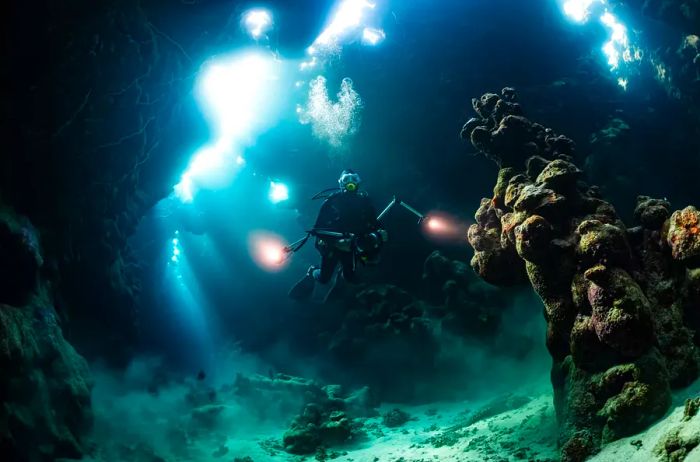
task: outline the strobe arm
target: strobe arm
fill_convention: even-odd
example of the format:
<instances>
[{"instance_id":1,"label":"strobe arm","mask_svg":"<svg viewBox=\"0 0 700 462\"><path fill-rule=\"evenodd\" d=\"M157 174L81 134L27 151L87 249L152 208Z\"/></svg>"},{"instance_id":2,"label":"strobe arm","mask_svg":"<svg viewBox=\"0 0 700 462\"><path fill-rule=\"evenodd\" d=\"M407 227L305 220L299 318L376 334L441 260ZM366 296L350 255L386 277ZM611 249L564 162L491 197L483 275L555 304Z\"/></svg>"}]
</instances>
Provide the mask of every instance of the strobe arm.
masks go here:
<instances>
[{"instance_id":1,"label":"strobe arm","mask_svg":"<svg viewBox=\"0 0 700 462\"><path fill-rule=\"evenodd\" d=\"M290 257L294 253L301 249L307 242L311 236L311 233L307 233L304 237L298 240L291 244L284 247L282 251L284 255L286 255L285 259Z\"/></svg>"},{"instance_id":2,"label":"strobe arm","mask_svg":"<svg viewBox=\"0 0 700 462\"><path fill-rule=\"evenodd\" d=\"M392 200L379 215L377 218L378 221L388 214L391 209L398 205L403 207L407 210L413 214L418 217L418 224L422 223L426 218L426 216L418 211L410 205L394 196Z\"/></svg>"}]
</instances>

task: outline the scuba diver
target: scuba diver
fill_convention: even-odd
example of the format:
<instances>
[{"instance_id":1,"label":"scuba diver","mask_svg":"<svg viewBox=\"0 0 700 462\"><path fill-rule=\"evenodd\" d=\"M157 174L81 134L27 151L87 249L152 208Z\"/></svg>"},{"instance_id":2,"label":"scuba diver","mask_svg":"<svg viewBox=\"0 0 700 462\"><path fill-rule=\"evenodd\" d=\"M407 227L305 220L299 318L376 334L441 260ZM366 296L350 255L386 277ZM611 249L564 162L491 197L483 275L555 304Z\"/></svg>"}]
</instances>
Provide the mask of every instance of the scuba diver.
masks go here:
<instances>
[{"instance_id":1,"label":"scuba diver","mask_svg":"<svg viewBox=\"0 0 700 462\"><path fill-rule=\"evenodd\" d=\"M338 267L341 267L343 280L353 283L356 279L356 269L359 262L366 264L378 264L380 250L388 236L386 231L381 228L375 209L366 193L359 190L362 178L353 170L344 170L338 181L340 187L318 193L314 198L325 197L313 229L308 232L306 239L314 235L316 239L315 245L321 256L320 266L310 266L306 275L289 292L290 297L297 300L305 300L311 297L317 282L324 285L330 282ZM288 251L295 251L307 241L303 240L300 245ZM332 191L327 197L322 194Z\"/></svg>"}]
</instances>

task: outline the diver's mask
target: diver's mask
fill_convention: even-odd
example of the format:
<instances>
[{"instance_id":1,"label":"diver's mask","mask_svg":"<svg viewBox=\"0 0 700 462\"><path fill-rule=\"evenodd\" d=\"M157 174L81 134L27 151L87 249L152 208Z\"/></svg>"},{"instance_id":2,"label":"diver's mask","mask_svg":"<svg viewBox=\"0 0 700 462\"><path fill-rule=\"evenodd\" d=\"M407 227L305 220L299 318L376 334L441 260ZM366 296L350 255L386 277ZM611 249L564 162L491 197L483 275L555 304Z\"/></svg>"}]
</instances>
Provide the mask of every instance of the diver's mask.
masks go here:
<instances>
[{"instance_id":1,"label":"diver's mask","mask_svg":"<svg viewBox=\"0 0 700 462\"><path fill-rule=\"evenodd\" d=\"M351 192L356 192L358 189L361 182L361 178L357 173L351 172L344 172L338 180L340 188L344 191Z\"/></svg>"}]
</instances>

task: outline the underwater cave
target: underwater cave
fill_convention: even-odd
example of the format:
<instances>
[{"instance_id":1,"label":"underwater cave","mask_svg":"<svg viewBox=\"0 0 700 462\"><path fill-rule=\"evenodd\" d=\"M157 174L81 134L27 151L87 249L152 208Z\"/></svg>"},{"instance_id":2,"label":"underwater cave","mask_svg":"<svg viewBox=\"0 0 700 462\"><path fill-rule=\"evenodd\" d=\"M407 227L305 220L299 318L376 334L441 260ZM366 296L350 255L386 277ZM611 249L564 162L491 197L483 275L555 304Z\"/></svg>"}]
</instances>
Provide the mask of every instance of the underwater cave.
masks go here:
<instances>
[{"instance_id":1,"label":"underwater cave","mask_svg":"<svg viewBox=\"0 0 700 462\"><path fill-rule=\"evenodd\" d=\"M700 134L700 0L101 0L4 4L3 139L0 180L0 461L264 462L585 461L700 461Z\"/></svg>"}]
</instances>

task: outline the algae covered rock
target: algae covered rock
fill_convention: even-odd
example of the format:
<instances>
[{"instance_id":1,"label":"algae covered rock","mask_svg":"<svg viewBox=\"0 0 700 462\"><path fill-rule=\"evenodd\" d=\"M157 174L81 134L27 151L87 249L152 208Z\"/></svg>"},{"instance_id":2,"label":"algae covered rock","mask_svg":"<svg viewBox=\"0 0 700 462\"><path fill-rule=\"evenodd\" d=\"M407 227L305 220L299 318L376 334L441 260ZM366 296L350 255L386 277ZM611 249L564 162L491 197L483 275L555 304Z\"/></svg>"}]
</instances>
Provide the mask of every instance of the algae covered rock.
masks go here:
<instances>
[{"instance_id":1,"label":"algae covered rock","mask_svg":"<svg viewBox=\"0 0 700 462\"><path fill-rule=\"evenodd\" d=\"M502 248L501 239L503 228L501 220L505 213L493 205L493 200L483 199L480 206L475 215L476 223L472 224L468 231L468 239L475 251L474 255L471 261L471 266L482 279L491 284L501 286L517 285L525 281L526 277L522 260L518 257L514 244Z\"/></svg>"},{"instance_id":2,"label":"algae covered rock","mask_svg":"<svg viewBox=\"0 0 700 462\"><path fill-rule=\"evenodd\" d=\"M577 252L582 260L586 265L593 266L597 264L618 265L624 267L629 263L631 253L623 230L614 225L595 220L586 220L580 224L575 233L579 236Z\"/></svg>"},{"instance_id":3,"label":"algae covered rock","mask_svg":"<svg viewBox=\"0 0 700 462\"><path fill-rule=\"evenodd\" d=\"M303 406L301 413L294 418L289 428L282 437L282 443L285 451L296 455L306 455L315 453L321 448L326 448L350 442L363 436L361 418L375 415L374 407L377 403L371 401L369 390L364 388L348 394L344 393L341 387L337 385L331 385L317 389L312 388L305 394L307 402Z\"/></svg>"},{"instance_id":4,"label":"algae covered rock","mask_svg":"<svg viewBox=\"0 0 700 462\"><path fill-rule=\"evenodd\" d=\"M4 214L0 226L3 242L1 246L12 245L12 249L3 248L4 256L12 255L13 259L0 262L4 272L17 261L23 271L14 282L23 281L12 294L11 300L0 300L0 395L2 399L0 410L0 451L7 460L54 460L60 458L80 458L85 451L85 436L92 426L91 395L92 383L87 363L64 338L50 293L50 285L39 277L37 270L42 264L38 235L24 219Z\"/></svg>"},{"instance_id":5,"label":"algae covered rock","mask_svg":"<svg viewBox=\"0 0 700 462\"><path fill-rule=\"evenodd\" d=\"M283 445L285 450L291 454L302 455L315 453L321 447L327 447L345 443L360 435L359 431L361 424L350 419L345 412L338 410L329 411L315 403L311 403L306 406L303 413L295 418L290 427L283 436Z\"/></svg>"},{"instance_id":6,"label":"algae covered rock","mask_svg":"<svg viewBox=\"0 0 700 462\"><path fill-rule=\"evenodd\" d=\"M700 397L689 399L685 400L684 417L684 421L690 420L697 415L700 408Z\"/></svg>"},{"instance_id":7,"label":"algae covered rock","mask_svg":"<svg viewBox=\"0 0 700 462\"><path fill-rule=\"evenodd\" d=\"M536 183L541 184L556 191L566 191L576 186L577 181L581 176L583 172L572 163L558 159L547 164L535 179Z\"/></svg>"},{"instance_id":8,"label":"algae covered rock","mask_svg":"<svg viewBox=\"0 0 700 462\"><path fill-rule=\"evenodd\" d=\"M525 219L523 223L516 227L515 231L516 241L516 248L519 256L525 260L536 263L542 261L551 255L552 250L549 245L552 238L552 226L548 223L546 219L538 215L533 215Z\"/></svg>"},{"instance_id":9,"label":"algae covered rock","mask_svg":"<svg viewBox=\"0 0 700 462\"><path fill-rule=\"evenodd\" d=\"M671 397L663 357L653 350L651 353L641 358L634 363L613 367L598 377L594 389L598 392L597 399L604 399L609 396L598 415L606 420L602 434L602 441L607 442L635 434L663 416L671 403Z\"/></svg>"},{"instance_id":10,"label":"algae covered rock","mask_svg":"<svg viewBox=\"0 0 700 462\"><path fill-rule=\"evenodd\" d=\"M689 206L682 210L674 212L671 216L667 237L667 241L672 251L673 258L679 261L696 264L700 262L700 212L694 206Z\"/></svg>"},{"instance_id":11,"label":"algae covered rock","mask_svg":"<svg viewBox=\"0 0 700 462\"><path fill-rule=\"evenodd\" d=\"M382 417L382 421L385 426L391 428L403 426L406 423L411 419L411 416L406 412L398 408L394 408L386 413Z\"/></svg>"},{"instance_id":12,"label":"algae covered rock","mask_svg":"<svg viewBox=\"0 0 700 462\"><path fill-rule=\"evenodd\" d=\"M561 452L561 462L584 462L591 454L595 452L597 445L592 434L586 431L580 431L575 434L562 445Z\"/></svg>"},{"instance_id":13,"label":"algae covered rock","mask_svg":"<svg viewBox=\"0 0 700 462\"><path fill-rule=\"evenodd\" d=\"M655 447L653 452L657 455L660 462L681 462L685 461L688 454L700 445L700 434L690 435L683 435L680 429L676 429L663 437Z\"/></svg>"},{"instance_id":14,"label":"algae covered rock","mask_svg":"<svg viewBox=\"0 0 700 462\"><path fill-rule=\"evenodd\" d=\"M80 457L84 452L83 439L92 424L90 397L92 384L87 363L63 338L53 307L44 299L38 298L29 305L19 308L0 304L0 368L3 372L0 382L0 393L3 397L3 405L0 411L0 446L5 454L9 454L22 461L26 457L30 460L49 459L56 457Z\"/></svg>"},{"instance_id":15,"label":"algae covered rock","mask_svg":"<svg viewBox=\"0 0 700 462\"><path fill-rule=\"evenodd\" d=\"M283 445L286 452L298 455L313 454L319 446L321 446L322 442L318 433L318 427L314 425L308 424L294 423L290 429L286 431L283 437Z\"/></svg>"},{"instance_id":16,"label":"algae covered rock","mask_svg":"<svg viewBox=\"0 0 700 462\"><path fill-rule=\"evenodd\" d=\"M524 186L513 206L514 210L519 212L536 213L545 216L549 213L554 213L565 205L566 198L558 193L542 184L531 184Z\"/></svg>"},{"instance_id":17,"label":"algae covered rock","mask_svg":"<svg viewBox=\"0 0 700 462\"><path fill-rule=\"evenodd\" d=\"M646 196L638 196L637 201L637 205L634 212L635 218L643 227L650 229L660 229L670 216L671 203L666 200L657 199Z\"/></svg>"},{"instance_id":18,"label":"algae covered rock","mask_svg":"<svg viewBox=\"0 0 700 462\"><path fill-rule=\"evenodd\" d=\"M642 290L627 272L618 268L609 269L601 264L586 271L585 276L591 283L588 296L589 302L593 310L591 320L593 326L599 339L622 355L629 357L637 357L650 348L653 342L653 329L651 320L649 302Z\"/></svg>"}]
</instances>

